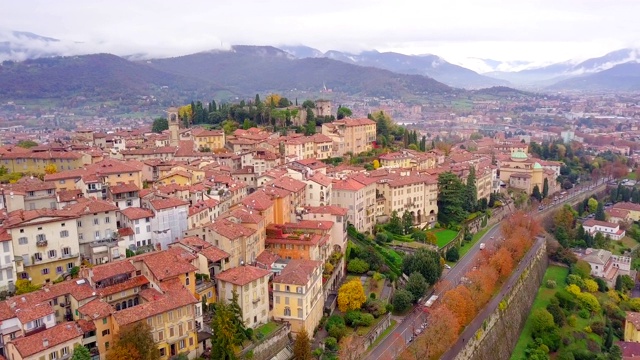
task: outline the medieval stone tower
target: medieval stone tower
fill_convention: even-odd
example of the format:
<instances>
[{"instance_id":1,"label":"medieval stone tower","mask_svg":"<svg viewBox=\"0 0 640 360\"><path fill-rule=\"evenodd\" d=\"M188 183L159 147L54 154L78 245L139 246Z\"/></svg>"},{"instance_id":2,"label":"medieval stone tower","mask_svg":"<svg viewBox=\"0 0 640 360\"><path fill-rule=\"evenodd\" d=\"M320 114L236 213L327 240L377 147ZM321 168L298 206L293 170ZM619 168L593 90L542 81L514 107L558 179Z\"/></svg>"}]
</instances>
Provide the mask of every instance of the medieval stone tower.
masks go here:
<instances>
[{"instance_id":1,"label":"medieval stone tower","mask_svg":"<svg viewBox=\"0 0 640 360\"><path fill-rule=\"evenodd\" d=\"M168 125L170 136L170 146L179 146L179 136L180 120L178 114L178 109L174 107L168 108L167 115Z\"/></svg>"}]
</instances>

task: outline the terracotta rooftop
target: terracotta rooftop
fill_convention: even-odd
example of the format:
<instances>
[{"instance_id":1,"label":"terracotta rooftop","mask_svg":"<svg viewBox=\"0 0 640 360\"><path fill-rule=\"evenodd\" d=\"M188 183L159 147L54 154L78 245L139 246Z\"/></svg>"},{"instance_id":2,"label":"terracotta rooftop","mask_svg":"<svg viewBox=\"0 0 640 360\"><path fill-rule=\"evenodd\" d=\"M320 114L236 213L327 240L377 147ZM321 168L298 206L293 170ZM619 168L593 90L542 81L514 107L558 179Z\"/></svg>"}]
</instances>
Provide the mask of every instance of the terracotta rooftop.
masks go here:
<instances>
[{"instance_id":1,"label":"terracotta rooftop","mask_svg":"<svg viewBox=\"0 0 640 360\"><path fill-rule=\"evenodd\" d=\"M15 312L16 316L20 321L23 324L42 318L54 313L53 307L46 302L39 303L35 303L35 304L31 301L27 301L25 297L18 297L14 302L10 300L9 305L15 304Z\"/></svg>"},{"instance_id":2,"label":"terracotta rooftop","mask_svg":"<svg viewBox=\"0 0 640 360\"><path fill-rule=\"evenodd\" d=\"M12 340L13 345L23 358L30 357L34 355L47 350L58 345L77 339L79 340L83 335L83 332L79 326L74 322L65 322L40 332L24 337L22 337Z\"/></svg>"},{"instance_id":3,"label":"terracotta rooftop","mask_svg":"<svg viewBox=\"0 0 640 360\"><path fill-rule=\"evenodd\" d=\"M80 313L85 317L93 320L100 319L104 318L114 313L115 311L111 305L101 299L95 299L82 306L78 308L79 313Z\"/></svg>"},{"instance_id":4,"label":"terracotta rooftop","mask_svg":"<svg viewBox=\"0 0 640 360\"><path fill-rule=\"evenodd\" d=\"M280 256L276 254L271 252L270 250L264 250L257 256L256 261L258 263L262 264L266 266L271 266L276 260L280 259Z\"/></svg>"},{"instance_id":5,"label":"terracotta rooftop","mask_svg":"<svg viewBox=\"0 0 640 360\"><path fill-rule=\"evenodd\" d=\"M299 285L305 286L312 278L314 270L323 266L321 261L298 259L294 259L289 261L283 270L273 280L274 283L279 283Z\"/></svg>"},{"instance_id":6,"label":"terracotta rooftop","mask_svg":"<svg viewBox=\"0 0 640 360\"><path fill-rule=\"evenodd\" d=\"M8 228L18 227L27 222L31 225L56 221L63 221L69 219L74 219L78 216L66 210L49 209L45 209L29 210L16 210L9 213L7 219L3 222L3 227ZM40 222L36 220L41 219Z\"/></svg>"},{"instance_id":7,"label":"terracotta rooftop","mask_svg":"<svg viewBox=\"0 0 640 360\"><path fill-rule=\"evenodd\" d=\"M343 216L347 214L348 210L339 206L335 205L332 205L328 206L319 206L315 207L311 206L305 207L308 213L326 214L337 215L341 215Z\"/></svg>"},{"instance_id":8,"label":"terracotta rooftop","mask_svg":"<svg viewBox=\"0 0 640 360\"><path fill-rule=\"evenodd\" d=\"M133 264L127 260L123 260L121 261L117 261L95 266L89 270L92 274L91 278L94 283L99 282L117 275L136 273L136 269Z\"/></svg>"},{"instance_id":9,"label":"terracotta rooftop","mask_svg":"<svg viewBox=\"0 0 640 360\"><path fill-rule=\"evenodd\" d=\"M160 281L183 274L195 271L198 269L189 262L196 257L182 248L177 247L173 247L166 250L150 253L135 257L133 259L138 259L143 261L156 278Z\"/></svg>"},{"instance_id":10,"label":"terracotta rooftop","mask_svg":"<svg viewBox=\"0 0 640 360\"><path fill-rule=\"evenodd\" d=\"M604 227L613 228L619 227L619 224L609 222L605 221L601 221L593 219L588 219L582 223L583 227L589 227L600 226Z\"/></svg>"},{"instance_id":11,"label":"terracotta rooftop","mask_svg":"<svg viewBox=\"0 0 640 360\"><path fill-rule=\"evenodd\" d=\"M200 253L211 262L217 262L225 258L229 258L230 254L221 249L218 248L214 246L212 246L201 250Z\"/></svg>"},{"instance_id":12,"label":"terracotta rooftop","mask_svg":"<svg viewBox=\"0 0 640 360\"><path fill-rule=\"evenodd\" d=\"M184 288L180 289L180 290L168 292L164 294L157 295L153 295L151 299L144 303L139 305L122 310L116 312L113 316L116 322L121 326L133 323L178 308L197 303L198 300Z\"/></svg>"},{"instance_id":13,"label":"terracotta rooftop","mask_svg":"<svg viewBox=\"0 0 640 360\"><path fill-rule=\"evenodd\" d=\"M172 208L180 206L185 206L189 204L187 201L176 198L168 198L166 199L161 199L151 200L150 203L152 207L156 210L163 210Z\"/></svg>"},{"instance_id":14,"label":"terracotta rooftop","mask_svg":"<svg viewBox=\"0 0 640 360\"><path fill-rule=\"evenodd\" d=\"M272 273L270 271L252 266L239 266L225 271L217 275L216 279L238 285L243 286L253 281L270 275Z\"/></svg>"},{"instance_id":15,"label":"terracotta rooftop","mask_svg":"<svg viewBox=\"0 0 640 360\"><path fill-rule=\"evenodd\" d=\"M149 217L154 217L154 213L151 210L143 208L133 207L129 207L119 212L130 220L134 220L141 219Z\"/></svg>"},{"instance_id":16,"label":"terracotta rooftop","mask_svg":"<svg viewBox=\"0 0 640 360\"><path fill-rule=\"evenodd\" d=\"M319 220L301 220L295 223L288 223L284 226L289 229L311 229L330 230L333 226L333 221Z\"/></svg>"},{"instance_id":17,"label":"terracotta rooftop","mask_svg":"<svg viewBox=\"0 0 640 360\"><path fill-rule=\"evenodd\" d=\"M103 297L119 293L119 292L134 288L138 288L149 284L149 280L144 276L135 276L125 281L118 283L114 285L104 287L97 290L101 297Z\"/></svg>"},{"instance_id":18,"label":"terracotta rooftop","mask_svg":"<svg viewBox=\"0 0 640 360\"><path fill-rule=\"evenodd\" d=\"M293 192L298 192L302 191L306 188L306 184L303 182L292 178L287 176L275 179L272 183L275 186Z\"/></svg>"},{"instance_id":19,"label":"terracotta rooftop","mask_svg":"<svg viewBox=\"0 0 640 360\"><path fill-rule=\"evenodd\" d=\"M115 211L119 209L114 203L107 201L99 199L95 199L79 198L76 203L67 205L64 209L77 216L104 212Z\"/></svg>"},{"instance_id":20,"label":"terracotta rooftop","mask_svg":"<svg viewBox=\"0 0 640 360\"><path fill-rule=\"evenodd\" d=\"M136 185L132 183L129 183L125 184L120 184L112 186L109 189L112 194L117 194L131 192L136 192L140 190L137 185Z\"/></svg>"},{"instance_id":21,"label":"terracotta rooftop","mask_svg":"<svg viewBox=\"0 0 640 360\"><path fill-rule=\"evenodd\" d=\"M208 228L225 237L231 240L234 240L243 236L245 237L253 235L257 230L249 228L226 219L218 219L213 223L207 226Z\"/></svg>"}]
</instances>

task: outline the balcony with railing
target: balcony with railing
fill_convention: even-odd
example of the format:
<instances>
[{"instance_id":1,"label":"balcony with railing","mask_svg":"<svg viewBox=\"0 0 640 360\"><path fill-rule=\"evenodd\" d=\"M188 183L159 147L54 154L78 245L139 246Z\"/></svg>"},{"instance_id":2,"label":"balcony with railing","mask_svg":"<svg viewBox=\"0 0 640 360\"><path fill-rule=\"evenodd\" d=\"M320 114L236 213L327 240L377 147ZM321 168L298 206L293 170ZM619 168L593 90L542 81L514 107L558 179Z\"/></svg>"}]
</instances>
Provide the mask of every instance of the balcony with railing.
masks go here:
<instances>
[{"instance_id":1,"label":"balcony with railing","mask_svg":"<svg viewBox=\"0 0 640 360\"><path fill-rule=\"evenodd\" d=\"M36 241L36 246L39 247L46 247L48 244L48 240L47 242L46 238L41 238Z\"/></svg>"}]
</instances>

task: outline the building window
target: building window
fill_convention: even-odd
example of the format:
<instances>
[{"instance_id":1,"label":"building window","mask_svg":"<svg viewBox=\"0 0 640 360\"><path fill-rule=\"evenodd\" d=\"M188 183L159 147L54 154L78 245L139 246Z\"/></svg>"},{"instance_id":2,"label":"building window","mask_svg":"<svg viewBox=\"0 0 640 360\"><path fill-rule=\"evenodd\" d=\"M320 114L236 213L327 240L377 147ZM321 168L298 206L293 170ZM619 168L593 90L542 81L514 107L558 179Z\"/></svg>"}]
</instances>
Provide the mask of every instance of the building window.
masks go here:
<instances>
[{"instance_id":1,"label":"building window","mask_svg":"<svg viewBox=\"0 0 640 360\"><path fill-rule=\"evenodd\" d=\"M67 347L65 347L61 349L62 356L65 356L69 354L69 348Z\"/></svg>"},{"instance_id":2,"label":"building window","mask_svg":"<svg viewBox=\"0 0 640 360\"><path fill-rule=\"evenodd\" d=\"M18 240L19 245L24 245L28 244L28 240L27 237L20 237Z\"/></svg>"},{"instance_id":3,"label":"building window","mask_svg":"<svg viewBox=\"0 0 640 360\"><path fill-rule=\"evenodd\" d=\"M55 258L57 255L57 251L55 250L49 250L48 253L48 257L51 258Z\"/></svg>"},{"instance_id":4,"label":"building window","mask_svg":"<svg viewBox=\"0 0 640 360\"><path fill-rule=\"evenodd\" d=\"M103 324L107 324L107 318L103 318Z\"/></svg>"},{"instance_id":5,"label":"building window","mask_svg":"<svg viewBox=\"0 0 640 360\"><path fill-rule=\"evenodd\" d=\"M69 236L69 232L66 230L64 230L60 232L60 236L61 238L65 238Z\"/></svg>"},{"instance_id":6,"label":"building window","mask_svg":"<svg viewBox=\"0 0 640 360\"><path fill-rule=\"evenodd\" d=\"M185 285L188 285L186 286L190 285L190 278L188 272L185 277Z\"/></svg>"},{"instance_id":7,"label":"building window","mask_svg":"<svg viewBox=\"0 0 640 360\"><path fill-rule=\"evenodd\" d=\"M56 269L56 273L58 274L62 274L63 272L63 267L61 266L57 266Z\"/></svg>"},{"instance_id":8,"label":"building window","mask_svg":"<svg viewBox=\"0 0 640 360\"><path fill-rule=\"evenodd\" d=\"M186 346L185 340L183 339L184 340L180 340L179 347L180 349L184 349Z\"/></svg>"},{"instance_id":9,"label":"building window","mask_svg":"<svg viewBox=\"0 0 640 360\"><path fill-rule=\"evenodd\" d=\"M291 316L291 309L289 307L285 307L284 312L284 316Z\"/></svg>"},{"instance_id":10,"label":"building window","mask_svg":"<svg viewBox=\"0 0 640 360\"><path fill-rule=\"evenodd\" d=\"M83 221L79 220L77 222L77 227L82 227L82 222Z\"/></svg>"},{"instance_id":11,"label":"building window","mask_svg":"<svg viewBox=\"0 0 640 360\"><path fill-rule=\"evenodd\" d=\"M276 304L280 304L280 296L276 296L275 298L275 302Z\"/></svg>"},{"instance_id":12,"label":"building window","mask_svg":"<svg viewBox=\"0 0 640 360\"><path fill-rule=\"evenodd\" d=\"M49 270L48 268L44 268L41 270L41 274L43 275L47 275L49 274Z\"/></svg>"},{"instance_id":13,"label":"building window","mask_svg":"<svg viewBox=\"0 0 640 360\"><path fill-rule=\"evenodd\" d=\"M94 225L99 225L99 219L98 218L94 218Z\"/></svg>"},{"instance_id":14,"label":"building window","mask_svg":"<svg viewBox=\"0 0 640 360\"><path fill-rule=\"evenodd\" d=\"M165 357L166 355L166 348L162 347L161 349L160 347L160 357Z\"/></svg>"},{"instance_id":15,"label":"building window","mask_svg":"<svg viewBox=\"0 0 640 360\"><path fill-rule=\"evenodd\" d=\"M58 358L58 354L57 351L53 351L55 352L50 353L50 357L48 358L52 359L56 359Z\"/></svg>"},{"instance_id":16,"label":"building window","mask_svg":"<svg viewBox=\"0 0 640 360\"><path fill-rule=\"evenodd\" d=\"M298 313L298 318L303 318L303 310L300 308L297 309Z\"/></svg>"},{"instance_id":17,"label":"building window","mask_svg":"<svg viewBox=\"0 0 640 360\"><path fill-rule=\"evenodd\" d=\"M38 252L39 253L34 253L34 257L35 261L42 261L42 254Z\"/></svg>"},{"instance_id":18,"label":"building window","mask_svg":"<svg viewBox=\"0 0 640 360\"><path fill-rule=\"evenodd\" d=\"M69 269L69 270L73 268L74 267L74 263L71 262L67 264L67 269Z\"/></svg>"},{"instance_id":19,"label":"building window","mask_svg":"<svg viewBox=\"0 0 640 360\"><path fill-rule=\"evenodd\" d=\"M169 330L169 336L170 338L174 337L175 334L174 327L170 327Z\"/></svg>"},{"instance_id":20,"label":"building window","mask_svg":"<svg viewBox=\"0 0 640 360\"><path fill-rule=\"evenodd\" d=\"M108 329L106 329L102 331L102 336L106 336L110 334L110 330Z\"/></svg>"}]
</instances>

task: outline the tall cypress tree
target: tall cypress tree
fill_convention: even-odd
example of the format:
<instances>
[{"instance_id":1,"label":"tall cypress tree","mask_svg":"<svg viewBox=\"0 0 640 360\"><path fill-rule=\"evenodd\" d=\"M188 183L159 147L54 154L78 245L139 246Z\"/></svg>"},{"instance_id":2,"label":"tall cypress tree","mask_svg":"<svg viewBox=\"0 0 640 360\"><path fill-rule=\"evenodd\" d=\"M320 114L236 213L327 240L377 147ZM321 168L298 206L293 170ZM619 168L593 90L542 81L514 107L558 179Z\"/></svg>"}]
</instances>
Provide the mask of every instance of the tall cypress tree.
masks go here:
<instances>
[{"instance_id":1,"label":"tall cypress tree","mask_svg":"<svg viewBox=\"0 0 640 360\"><path fill-rule=\"evenodd\" d=\"M604 207L602 202L598 202L598 205L595 214L595 220L604 221L606 220L606 216L604 211Z\"/></svg>"},{"instance_id":2,"label":"tall cypress tree","mask_svg":"<svg viewBox=\"0 0 640 360\"><path fill-rule=\"evenodd\" d=\"M542 197L545 198L548 196L549 189L548 178L545 177L544 180L543 186Z\"/></svg>"}]
</instances>

